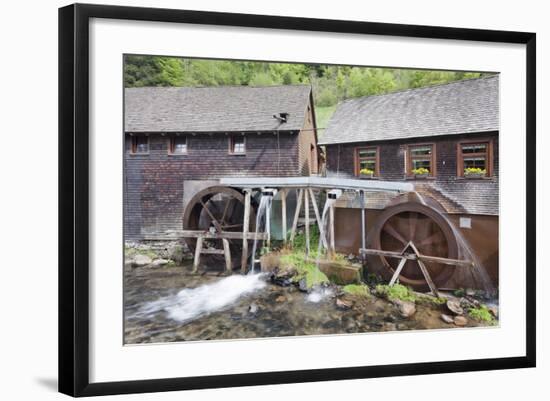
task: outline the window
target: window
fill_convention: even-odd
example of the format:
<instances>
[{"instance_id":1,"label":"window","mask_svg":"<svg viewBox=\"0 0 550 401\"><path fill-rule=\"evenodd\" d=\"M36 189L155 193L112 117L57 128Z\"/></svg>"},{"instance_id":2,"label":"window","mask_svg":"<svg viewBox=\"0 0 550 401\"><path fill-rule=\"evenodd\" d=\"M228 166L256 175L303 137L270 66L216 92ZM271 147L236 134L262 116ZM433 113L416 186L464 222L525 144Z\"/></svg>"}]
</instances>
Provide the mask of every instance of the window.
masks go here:
<instances>
[{"instance_id":1,"label":"window","mask_svg":"<svg viewBox=\"0 0 550 401\"><path fill-rule=\"evenodd\" d=\"M230 153L233 154L245 154L246 149L245 144L245 139L244 135L236 135L230 137Z\"/></svg>"},{"instance_id":2,"label":"window","mask_svg":"<svg viewBox=\"0 0 550 401\"><path fill-rule=\"evenodd\" d=\"M410 176L420 176L424 175L433 177L435 174L435 159L434 144L423 144L421 145L413 145L408 147L408 169L407 174Z\"/></svg>"},{"instance_id":3,"label":"window","mask_svg":"<svg viewBox=\"0 0 550 401\"><path fill-rule=\"evenodd\" d=\"M172 154L186 154L188 149L187 138L186 136L174 136L170 138L170 142L169 153Z\"/></svg>"},{"instance_id":4,"label":"window","mask_svg":"<svg viewBox=\"0 0 550 401\"><path fill-rule=\"evenodd\" d=\"M491 142L463 142L458 144L458 150L457 175L461 177L472 178L470 177L490 176L492 172L492 159L491 161L492 149Z\"/></svg>"},{"instance_id":5,"label":"window","mask_svg":"<svg viewBox=\"0 0 550 401\"><path fill-rule=\"evenodd\" d=\"M131 137L131 148L130 150L132 154L145 154L149 153L149 140L148 136L142 135L136 135Z\"/></svg>"},{"instance_id":6,"label":"window","mask_svg":"<svg viewBox=\"0 0 550 401\"><path fill-rule=\"evenodd\" d=\"M371 170L373 176L379 176L379 168L378 147L366 147L364 148L356 148L355 153L356 151L355 159L356 157L356 169L355 173L358 177L361 173L362 175L361 171L366 172L364 171L370 172Z\"/></svg>"}]
</instances>

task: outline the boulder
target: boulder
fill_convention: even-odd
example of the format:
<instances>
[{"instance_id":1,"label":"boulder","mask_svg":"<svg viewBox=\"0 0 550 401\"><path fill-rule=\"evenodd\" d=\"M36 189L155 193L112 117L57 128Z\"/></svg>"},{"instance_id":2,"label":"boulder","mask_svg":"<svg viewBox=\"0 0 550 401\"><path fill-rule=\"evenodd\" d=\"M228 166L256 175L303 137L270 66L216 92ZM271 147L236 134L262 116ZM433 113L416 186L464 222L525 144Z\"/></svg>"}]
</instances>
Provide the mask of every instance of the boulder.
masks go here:
<instances>
[{"instance_id":1,"label":"boulder","mask_svg":"<svg viewBox=\"0 0 550 401\"><path fill-rule=\"evenodd\" d=\"M457 326L465 326L468 322L468 320L463 316L455 316L454 319L454 324Z\"/></svg>"},{"instance_id":2,"label":"boulder","mask_svg":"<svg viewBox=\"0 0 550 401\"><path fill-rule=\"evenodd\" d=\"M394 300L393 302L397 307L401 316L405 318L408 318L415 314L416 310L415 304L413 302L398 300Z\"/></svg>"},{"instance_id":3,"label":"boulder","mask_svg":"<svg viewBox=\"0 0 550 401\"><path fill-rule=\"evenodd\" d=\"M168 259L169 259L173 260L176 264L180 265L183 261L185 258L185 250L183 245L179 243L173 243L167 248L166 257Z\"/></svg>"},{"instance_id":4,"label":"boulder","mask_svg":"<svg viewBox=\"0 0 550 401\"><path fill-rule=\"evenodd\" d=\"M153 261L152 260L149 256L141 254L138 254L134 256L132 263L134 267L142 267L150 265Z\"/></svg>"}]
</instances>

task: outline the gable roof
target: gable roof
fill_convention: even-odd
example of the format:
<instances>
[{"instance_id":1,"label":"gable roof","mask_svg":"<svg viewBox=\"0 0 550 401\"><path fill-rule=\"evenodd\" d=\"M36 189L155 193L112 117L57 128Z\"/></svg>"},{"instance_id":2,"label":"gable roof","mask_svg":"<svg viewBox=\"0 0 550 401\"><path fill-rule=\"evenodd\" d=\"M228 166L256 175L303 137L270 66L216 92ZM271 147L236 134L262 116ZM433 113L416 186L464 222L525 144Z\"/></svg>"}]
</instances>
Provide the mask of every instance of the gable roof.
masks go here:
<instances>
[{"instance_id":1,"label":"gable roof","mask_svg":"<svg viewBox=\"0 0 550 401\"><path fill-rule=\"evenodd\" d=\"M499 75L487 77L465 80L444 84L401 91L383 95L377 95L347 100L339 104L319 144L331 144L398 139L494 131L499 130Z\"/></svg>"},{"instance_id":2,"label":"gable roof","mask_svg":"<svg viewBox=\"0 0 550 401\"><path fill-rule=\"evenodd\" d=\"M207 132L299 130L303 127L311 91L310 85L285 85L260 87L238 86L203 87L199 88L183 87L146 87L125 89L125 132ZM280 113L288 113L287 122L282 123L272 115Z\"/></svg>"}]
</instances>

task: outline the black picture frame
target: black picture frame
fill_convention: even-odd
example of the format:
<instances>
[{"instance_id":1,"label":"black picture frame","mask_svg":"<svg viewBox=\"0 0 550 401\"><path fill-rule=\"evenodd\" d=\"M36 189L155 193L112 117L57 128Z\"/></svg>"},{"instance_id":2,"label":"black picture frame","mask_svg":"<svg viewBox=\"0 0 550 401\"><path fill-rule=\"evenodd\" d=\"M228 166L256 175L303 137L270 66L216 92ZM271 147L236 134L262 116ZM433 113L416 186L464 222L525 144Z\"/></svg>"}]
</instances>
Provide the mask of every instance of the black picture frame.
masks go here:
<instances>
[{"instance_id":1,"label":"black picture frame","mask_svg":"<svg viewBox=\"0 0 550 401\"><path fill-rule=\"evenodd\" d=\"M536 33L470 29L318 19L132 7L74 4L59 9L59 295L59 391L72 396L84 396L181 390L349 379L535 367L536 363L536 296L535 292L536 270L535 140L536 128ZM526 294L526 355L518 357L388 365L222 375L95 383L89 382L89 265L89 183L88 116L89 100L89 22L91 18L98 18L246 27L362 34L523 44L526 46L526 143L527 161L526 172Z\"/></svg>"}]
</instances>

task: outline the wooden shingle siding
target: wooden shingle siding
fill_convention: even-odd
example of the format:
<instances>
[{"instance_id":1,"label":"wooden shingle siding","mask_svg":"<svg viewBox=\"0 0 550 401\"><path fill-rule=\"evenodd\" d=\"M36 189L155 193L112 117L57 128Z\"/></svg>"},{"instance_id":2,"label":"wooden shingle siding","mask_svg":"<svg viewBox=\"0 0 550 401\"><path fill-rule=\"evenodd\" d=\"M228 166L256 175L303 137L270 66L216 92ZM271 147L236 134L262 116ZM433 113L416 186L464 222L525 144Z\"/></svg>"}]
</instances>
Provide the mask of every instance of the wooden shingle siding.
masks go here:
<instances>
[{"instance_id":1,"label":"wooden shingle siding","mask_svg":"<svg viewBox=\"0 0 550 401\"><path fill-rule=\"evenodd\" d=\"M302 131L300 132L299 149L299 159L301 174L306 175L314 174L318 173L318 153L315 130L316 127L311 104L309 102L304 121L304 125ZM312 155L312 147L314 151L314 155Z\"/></svg>"},{"instance_id":2,"label":"wooden shingle siding","mask_svg":"<svg viewBox=\"0 0 550 401\"><path fill-rule=\"evenodd\" d=\"M436 176L432 179L416 180L406 176L405 165L405 157L407 146L426 142L426 138L410 139L395 141L377 141L326 145L327 163L327 176L355 177L354 156L356 147L373 146L379 146L380 179L394 181L410 180L419 189L430 193L448 207L449 212L491 215L498 215L499 209L499 202L498 198L499 188L498 181L499 171L498 132L432 137L428 140L435 145L436 165ZM480 179L468 179L457 176L457 147L459 142L470 139L475 139L481 141L487 140L492 141L493 164L491 177Z\"/></svg>"},{"instance_id":3,"label":"wooden shingle siding","mask_svg":"<svg viewBox=\"0 0 550 401\"><path fill-rule=\"evenodd\" d=\"M298 152L299 133L279 132L279 141L272 131L260 134L254 133L246 134L246 155L228 155L228 136L221 133L188 135L188 153L183 155L170 155L168 151L169 136L156 133L149 134L149 153L145 155L128 153L131 144L130 136L126 134L125 173L124 177L125 193L124 212L125 238L131 240L141 239L146 235L163 233L169 230L180 230L183 211L183 180L191 180L212 179L233 176L297 176L302 174Z\"/></svg>"}]
</instances>

